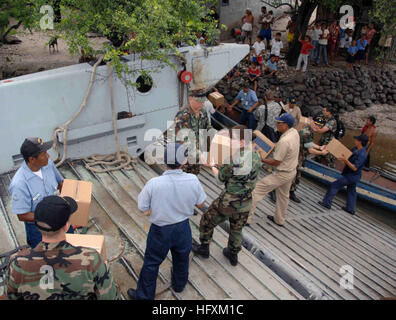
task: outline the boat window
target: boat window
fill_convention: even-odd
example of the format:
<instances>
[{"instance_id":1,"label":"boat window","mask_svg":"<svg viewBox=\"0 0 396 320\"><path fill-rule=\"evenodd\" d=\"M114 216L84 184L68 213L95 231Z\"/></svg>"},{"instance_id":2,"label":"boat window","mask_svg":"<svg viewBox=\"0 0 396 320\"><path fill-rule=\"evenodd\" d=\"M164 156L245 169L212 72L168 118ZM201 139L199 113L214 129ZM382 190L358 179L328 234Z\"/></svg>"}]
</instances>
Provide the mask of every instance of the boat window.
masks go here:
<instances>
[{"instance_id":1,"label":"boat window","mask_svg":"<svg viewBox=\"0 0 396 320\"><path fill-rule=\"evenodd\" d=\"M150 91L153 85L153 81L151 77L147 75L142 75L138 77L136 81L137 85L137 90L142 93L146 93Z\"/></svg>"}]
</instances>

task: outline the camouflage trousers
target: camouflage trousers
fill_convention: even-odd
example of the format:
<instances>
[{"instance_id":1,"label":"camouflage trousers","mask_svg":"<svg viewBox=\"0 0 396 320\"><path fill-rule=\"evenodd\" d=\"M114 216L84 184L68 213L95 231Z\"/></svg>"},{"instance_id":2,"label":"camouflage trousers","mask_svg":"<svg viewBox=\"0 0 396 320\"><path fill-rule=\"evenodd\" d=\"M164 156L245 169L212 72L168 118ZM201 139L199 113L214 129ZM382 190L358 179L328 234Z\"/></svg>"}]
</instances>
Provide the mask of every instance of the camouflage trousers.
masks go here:
<instances>
[{"instance_id":1,"label":"camouflage trousers","mask_svg":"<svg viewBox=\"0 0 396 320\"><path fill-rule=\"evenodd\" d=\"M200 171L200 166L202 165L196 164L187 164L183 166L183 171L187 173L190 173L195 175L199 175Z\"/></svg>"},{"instance_id":2,"label":"camouflage trousers","mask_svg":"<svg viewBox=\"0 0 396 320\"><path fill-rule=\"evenodd\" d=\"M200 240L201 244L209 244L212 239L214 228L218 225L228 220L230 224L230 230L228 244L228 248L232 254L236 254L241 250L242 244L242 230L246 223L249 215L249 211L252 203L252 198L242 198L238 196L225 193L224 195L214 200L202 217L200 223Z\"/></svg>"},{"instance_id":3,"label":"camouflage trousers","mask_svg":"<svg viewBox=\"0 0 396 320\"><path fill-rule=\"evenodd\" d=\"M336 160L334 156L329 153L326 155L321 155L316 157L316 161L331 168L335 169L336 167L335 160Z\"/></svg>"}]
</instances>

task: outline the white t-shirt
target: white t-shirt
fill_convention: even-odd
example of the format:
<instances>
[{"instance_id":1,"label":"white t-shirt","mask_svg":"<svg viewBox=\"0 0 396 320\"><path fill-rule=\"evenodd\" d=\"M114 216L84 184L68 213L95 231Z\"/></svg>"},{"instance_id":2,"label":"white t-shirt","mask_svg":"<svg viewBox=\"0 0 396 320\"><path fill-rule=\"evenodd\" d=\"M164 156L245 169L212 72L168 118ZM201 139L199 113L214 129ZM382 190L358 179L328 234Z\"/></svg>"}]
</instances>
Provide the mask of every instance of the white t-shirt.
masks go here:
<instances>
[{"instance_id":1,"label":"white t-shirt","mask_svg":"<svg viewBox=\"0 0 396 320\"><path fill-rule=\"evenodd\" d=\"M265 45L264 41L261 41L260 43L257 41L256 41L253 46L253 50L254 48L256 52L256 55L260 55L260 52L263 51L262 54L266 53L265 52Z\"/></svg>"},{"instance_id":2,"label":"white t-shirt","mask_svg":"<svg viewBox=\"0 0 396 320\"><path fill-rule=\"evenodd\" d=\"M315 29L311 30L310 35L312 39L312 41L317 41L319 40L319 36L322 32L323 31L319 28L320 29L313 28Z\"/></svg>"},{"instance_id":3,"label":"white t-shirt","mask_svg":"<svg viewBox=\"0 0 396 320\"><path fill-rule=\"evenodd\" d=\"M32 171L33 173L42 179L43 179L42 170L41 169L37 171L36 172Z\"/></svg>"},{"instance_id":4,"label":"white t-shirt","mask_svg":"<svg viewBox=\"0 0 396 320\"><path fill-rule=\"evenodd\" d=\"M339 47L342 48L349 48L350 44L351 46L352 41L352 37L347 36L349 35L343 35L345 36L340 39L340 43Z\"/></svg>"},{"instance_id":5,"label":"white t-shirt","mask_svg":"<svg viewBox=\"0 0 396 320\"><path fill-rule=\"evenodd\" d=\"M265 16L262 21L265 22L269 23L270 22L271 22L273 18L272 15L269 15L269 18L268 18Z\"/></svg>"},{"instance_id":6,"label":"white t-shirt","mask_svg":"<svg viewBox=\"0 0 396 320\"><path fill-rule=\"evenodd\" d=\"M322 45L327 45L328 43L328 39L319 39L319 44ZM322 32L324 36L328 36L329 32L329 30L327 29L323 30L325 31L320 30L320 33L317 34L322 35Z\"/></svg>"},{"instance_id":7,"label":"white t-shirt","mask_svg":"<svg viewBox=\"0 0 396 320\"><path fill-rule=\"evenodd\" d=\"M281 41L276 41L276 39L272 39L271 44L272 48L271 49L271 54L275 55L276 56L280 56L280 51L283 47L283 42Z\"/></svg>"}]
</instances>

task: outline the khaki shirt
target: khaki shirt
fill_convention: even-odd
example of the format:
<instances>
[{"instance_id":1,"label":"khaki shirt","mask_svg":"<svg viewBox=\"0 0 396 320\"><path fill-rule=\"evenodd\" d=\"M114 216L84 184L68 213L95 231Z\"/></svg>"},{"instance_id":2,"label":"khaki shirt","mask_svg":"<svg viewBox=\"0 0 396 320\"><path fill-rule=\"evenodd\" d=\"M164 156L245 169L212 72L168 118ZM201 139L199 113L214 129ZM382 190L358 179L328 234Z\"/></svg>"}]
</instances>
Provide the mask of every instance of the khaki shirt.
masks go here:
<instances>
[{"instance_id":1,"label":"khaki shirt","mask_svg":"<svg viewBox=\"0 0 396 320\"><path fill-rule=\"evenodd\" d=\"M302 116L300 108L298 106L294 106L294 108L291 108L290 109L289 104L284 106L284 110L288 113L289 113L294 117L295 121L293 127L293 128L297 128L300 122L300 120Z\"/></svg>"},{"instance_id":2,"label":"khaki shirt","mask_svg":"<svg viewBox=\"0 0 396 320\"><path fill-rule=\"evenodd\" d=\"M300 145L300 137L298 132L295 128L291 128L284 133L283 133L279 141L275 146L274 159L281 162L279 166L275 169L278 171L291 172L295 170L298 164L299 151Z\"/></svg>"}]
</instances>

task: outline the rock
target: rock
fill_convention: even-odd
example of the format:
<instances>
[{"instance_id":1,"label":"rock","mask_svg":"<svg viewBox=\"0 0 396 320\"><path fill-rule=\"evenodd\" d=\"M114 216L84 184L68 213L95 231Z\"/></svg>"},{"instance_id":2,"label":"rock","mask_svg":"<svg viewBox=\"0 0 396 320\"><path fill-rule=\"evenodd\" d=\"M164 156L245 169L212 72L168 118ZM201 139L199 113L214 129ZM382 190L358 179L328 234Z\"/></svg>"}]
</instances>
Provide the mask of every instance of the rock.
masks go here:
<instances>
[{"instance_id":1,"label":"rock","mask_svg":"<svg viewBox=\"0 0 396 320\"><path fill-rule=\"evenodd\" d=\"M349 103L353 102L354 98L352 94L347 94L344 99L347 103Z\"/></svg>"},{"instance_id":2,"label":"rock","mask_svg":"<svg viewBox=\"0 0 396 320\"><path fill-rule=\"evenodd\" d=\"M354 99L353 102L355 106L358 106L363 105L363 101L359 98L358 97Z\"/></svg>"},{"instance_id":3,"label":"rock","mask_svg":"<svg viewBox=\"0 0 396 320\"><path fill-rule=\"evenodd\" d=\"M363 105L359 105L355 106L355 109L360 110L365 110L366 109L366 105L362 104Z\"/></svg>"},{"instance_id":4,"label":"rock","mask_svg":"<svg viewBox=\"0 0 396 320\"><path fill-rule=\"evenodd\" d=\"M305 91L307 89L305 85L301 84L296 84L298 85L294 85L293 88L294 91Z\"/></svg>"},{"instance_id":5,"label":"rock","mask_svg":"<svg viewBox=\"0 0 396 320\"><path fill-rule=\"evenodd\" d=\"M355 109L350 105L346 105L345 108L347 112L351 112Z\"/></svg>"}]
</instances>

